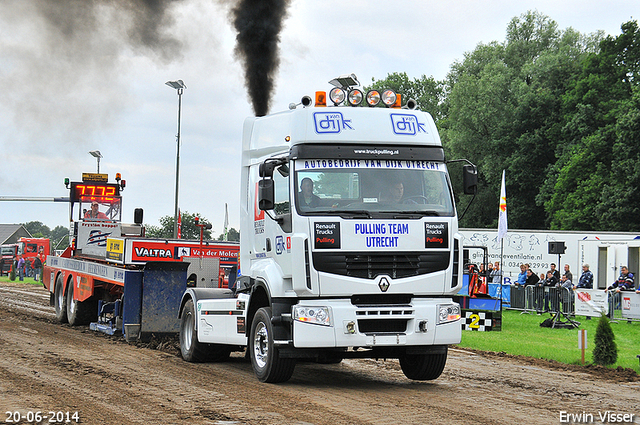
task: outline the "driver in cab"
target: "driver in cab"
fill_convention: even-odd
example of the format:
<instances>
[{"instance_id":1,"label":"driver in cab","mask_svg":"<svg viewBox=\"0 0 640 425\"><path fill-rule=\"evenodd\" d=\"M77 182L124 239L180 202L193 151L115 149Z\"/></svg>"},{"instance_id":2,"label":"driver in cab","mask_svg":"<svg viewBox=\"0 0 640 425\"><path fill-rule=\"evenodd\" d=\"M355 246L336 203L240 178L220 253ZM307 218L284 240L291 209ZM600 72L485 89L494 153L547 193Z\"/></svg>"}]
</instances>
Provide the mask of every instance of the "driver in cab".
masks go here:
<instances>
[{"instance_id":1,"label":"driver in cab","mask_svg":"<svg viewBox=\"0 0 640 425\"><path fill-rule=\"evenodd\" d=\"M384 201L395 203L400 203L404 195L404 186L402 182L395 182L391 183L387 190L386 194L383 198Z\"/></svg>"},{"instance_id":2,"label":"driver in cab","mask_svg":"<svg viewBox=\"0 0 640 425\"><path fill-rule=\"evenodd\" d=\"M93 201L91 205L91 209L85 212L84 217L85 220L100 221L109 220L108 216L102 212L99 211L99 204L95 201Z\"/></svg>"}]
</instances>

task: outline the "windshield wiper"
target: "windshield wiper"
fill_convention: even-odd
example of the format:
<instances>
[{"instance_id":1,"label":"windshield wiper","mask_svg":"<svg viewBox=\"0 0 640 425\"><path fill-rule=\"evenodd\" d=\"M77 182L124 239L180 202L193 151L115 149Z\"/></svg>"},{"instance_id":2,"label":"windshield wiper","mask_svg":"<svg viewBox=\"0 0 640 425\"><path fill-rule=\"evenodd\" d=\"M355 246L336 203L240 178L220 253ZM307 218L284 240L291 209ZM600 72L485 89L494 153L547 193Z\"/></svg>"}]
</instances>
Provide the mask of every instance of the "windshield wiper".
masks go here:
<instances>
[{"instance_id":1,"label":"windshield wiper","mask_svg":"<svg viewBox=\"0 0 640 425\"><path fill-rule=\"evenodd\" d=\"M349 211L342 210L338 211L332 210L328 210L326 211L322 211L319 213L323 214L334 215L338 215L343 218L349 218L364 217L371 218L371 211L363 210L347 210Z\"/></svg>"},{"instance_id":2,"label":"windshield wiper","mask_svg":"<svg viewBox=\"0 0 640 425\"><path fill-rule=\"evenodd\" d=\"M393 212L394 214L394 218L397 217L416 216L416 215L420 217L425 216L440 216L441 214L435 211L414 210L416 211L397 211Z\"/></svg>"}]
</instances>

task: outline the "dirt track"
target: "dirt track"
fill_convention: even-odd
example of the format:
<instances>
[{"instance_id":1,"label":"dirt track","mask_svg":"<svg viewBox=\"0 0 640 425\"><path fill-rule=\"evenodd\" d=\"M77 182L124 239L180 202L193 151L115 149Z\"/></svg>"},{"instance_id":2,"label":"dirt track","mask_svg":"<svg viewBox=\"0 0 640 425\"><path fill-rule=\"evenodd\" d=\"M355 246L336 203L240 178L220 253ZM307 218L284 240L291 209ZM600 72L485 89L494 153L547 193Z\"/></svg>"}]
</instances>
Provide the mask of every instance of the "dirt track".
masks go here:
<instances>
[{"instance_id":1,"label":"dirt track","mask_svg":"<svg viewBox=\"0 0 640 425\"><path fill-rule=\"evenodd\" d=\"M632 414L634 423L640 423L640 380L630 381L631 375L562 367L546 362L452 349L443 375L434 382L414 382L405 378L396 361L346 360L337 365L298 364L291 381L278 385L260 384L254 376L250 366L239 353L228 362L217 364L192 364L181 361L173 341L143 345L128 344L120 339L92 332L86 327L74 328L56 323L44 288L16 283L0 284L0 424L14 418L6 411L33 412L77 412L83 424L331 424L561 424L561 414L593 414L593 423L601 423L598 414L607 411Z\"/></svg>"}]
</instances>

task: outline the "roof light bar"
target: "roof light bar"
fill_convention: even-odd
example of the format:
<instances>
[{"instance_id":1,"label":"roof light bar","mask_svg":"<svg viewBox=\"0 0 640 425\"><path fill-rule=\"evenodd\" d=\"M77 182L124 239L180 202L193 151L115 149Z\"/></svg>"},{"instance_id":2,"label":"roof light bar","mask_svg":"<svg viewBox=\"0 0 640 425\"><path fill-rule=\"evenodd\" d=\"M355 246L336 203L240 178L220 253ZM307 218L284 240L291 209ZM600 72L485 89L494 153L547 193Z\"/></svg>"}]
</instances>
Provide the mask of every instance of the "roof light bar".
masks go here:
<instances>
[{"instance_id":1,"label":"roof light bar","mask_svg":"<svg viewBox=\"0 0 640 425\"><path fill-rule=\"evenodd\" d=\"M366 101L369 106L376 106L380 103L381 99L380 91L376 90L370 90L366 95Z\"/></svg>"},{"instance_id":2,"label":"roof light bar","mask_svg":"<svg viewBox=\"0 0 640 425\"><path fill-rule=\"evenodd\" d=\"M351 90L350 90L347 97L348 103L351 106L358 106L362 101L364 97L363 93L361 90L357 89L353 89Z\"/></svg>"},{"instance_id":3,"label":"roof light bar","mask_svg":"<svg viewBox=\"0 0 640 425\"><path fill-rule=\"evenodd\" d=\"M382 92L381 98L383 103L388 107L390 107L394 105L396 101L397 97L396 93L392 90L388 89Z\"/></svg>"},{"instance_id":4,"label":"roof light bar","mask_svg":"<svg viewBox=\"0 0 640 425\"><path fill-rule=\"evenodd\" d=\"M343 103L346 97L345 91L341 88L337 87L335 87L330 91L329 96L330 99L336 107L338 105L342 103Z\"/></svg>"}]
</instances>

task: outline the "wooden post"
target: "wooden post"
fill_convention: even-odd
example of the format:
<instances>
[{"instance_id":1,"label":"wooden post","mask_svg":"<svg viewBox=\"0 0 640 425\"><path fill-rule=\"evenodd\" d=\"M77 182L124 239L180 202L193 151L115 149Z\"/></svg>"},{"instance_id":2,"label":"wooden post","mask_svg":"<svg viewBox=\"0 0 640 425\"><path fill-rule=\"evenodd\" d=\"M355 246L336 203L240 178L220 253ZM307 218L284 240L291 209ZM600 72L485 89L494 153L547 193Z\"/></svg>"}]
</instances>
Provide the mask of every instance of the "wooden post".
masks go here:
<instances>
[{"instance_id":1,"label":"wooden post","mask_svg":"<svg viewBox=\"0 0 640 425\"><path fill-rule=\"evenodd\" d=\"M581 349L581 364L584 365L585 361L585 351L587 348L587 330L585 329L581 329L579 330L578 339L578 348Z\"/></svg>"}]
</instances>

